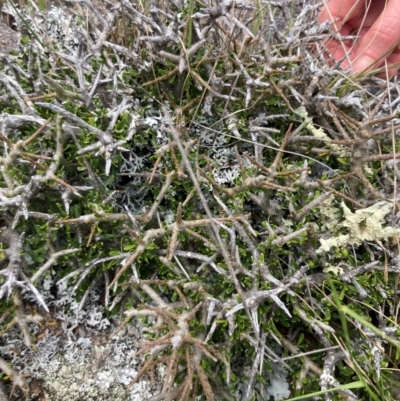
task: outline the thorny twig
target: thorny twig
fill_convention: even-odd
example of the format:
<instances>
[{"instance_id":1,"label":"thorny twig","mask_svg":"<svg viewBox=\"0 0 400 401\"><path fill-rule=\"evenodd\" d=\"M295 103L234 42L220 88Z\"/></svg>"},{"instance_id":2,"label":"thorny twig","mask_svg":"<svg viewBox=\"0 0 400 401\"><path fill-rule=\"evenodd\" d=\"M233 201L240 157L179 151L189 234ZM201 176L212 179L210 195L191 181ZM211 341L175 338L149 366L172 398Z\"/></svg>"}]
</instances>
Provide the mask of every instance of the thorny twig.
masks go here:
<instances>
[{"instance_id":1,"label":"thorny twig","mask_svg":"<svg viewBox=\"0 0 400 401\"><path fill-rule=\"evenodd\" d=\"M306 275L315 262L319 269L338 262L338 248L318 256L315 250L318 240L336 227L321 212L329 199L334 198L330 219L336 220L334 207L343 200L357 209L377 199L398 199L396 188L398 155L393 144L397 138L399 102L390 100L389 92L397 90L395 83L387 84L387 90L369 98L362 86L337 67L328 67L322 49L326 40L353 40L329 31L329 24L312 26L319 4L306 4L298 19L290 22L290 1L266 2L261 10L248 1L206 1L190 15L181 0L166 2L146 8L127 0L112 5L88 0L70 0L93 13L93 19L79 26L80 46L49 44L48 54L55 63L50 71L42 41L27 52L28 67L9 56L1 75L0 102L8 107L0 117L1 159L0 219L5 257L2 262L0 296L10 298L17 313L10 325L18 324L27 345L31 345L28 323L33 318L24 311L24 291L28 291L47 312L47 304L36 287L52 268L66 273L58 285L74 280L73 291L91 279L78 304L78 312L95 286L105 288L105 304L114 311L125 296L134 294L143 306L125 311L125 316L155 317L154 331L159 336L142 344L142 353L151 353L135 380L159 364L166 364L167 372L160 394L152 399L185 400L201 391L208 401L217 399L220 378L211 379L201 360L205 357L214 370L222 362L229 378L232 361L224 356L246 343L255 349L245 396L248 400L270 357L292 370L273 346L279 343L295 354L300 351L282 335L279 319L291 319L295 339L299 327L311 334L327 351L321 369L305 355L301 376L318 375L322 390L339 384L334 366L348 355L337 353L331 335L338 332L325 319L321 302L326 274L321 282ZM352 250L355 267L336 277L343 285L351 284L360 303L375 290L359 283L364 274L400 272L396 254L380 245L379 250L390 257L390 266L368 257L359 250ZM48 239L45 259L27 266L22 255L44 230ZM128 18L133 31L132 38L115 33L120 18ZM0 358L0 369L13 376L14 384L26 389L23 379ZM357 339L370 345L375 333L364 329ZM183 365L188 373L176 389L173 382ZM395 329L379 322L384 336L395 336ZM375 349L371 351L376 367L382 362ZM310 119L298 118L301 105ZM118 194L127 195L121 206L115 200ZM379 292L389 302L385 287ZM304 281L308 287L304 300Z\"/></svg>"}]
</instances>

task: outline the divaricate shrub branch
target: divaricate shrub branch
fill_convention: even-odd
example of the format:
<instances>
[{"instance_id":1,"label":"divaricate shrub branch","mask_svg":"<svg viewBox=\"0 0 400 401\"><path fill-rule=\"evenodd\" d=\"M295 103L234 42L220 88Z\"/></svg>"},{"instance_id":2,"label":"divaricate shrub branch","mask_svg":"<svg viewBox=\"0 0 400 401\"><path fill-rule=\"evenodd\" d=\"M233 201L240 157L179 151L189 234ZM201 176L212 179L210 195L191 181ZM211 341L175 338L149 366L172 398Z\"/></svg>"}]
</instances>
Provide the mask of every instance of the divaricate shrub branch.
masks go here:
<instances>
[{"instance_id":1,"label":"divaricate shrub branch","mask_svg":"<svg viewBox=\"0 0 400 401\"><path fill-rule=\"evenodd\" d=\"M145 3L127 0L114 4L79 0L66 7L34 12L5 3L3 11L14 16L22 35L20 50L1 55L0 113L0 222L2 241L0 267L0 296L13 306L2 322L4 332L18 324L27 347L33 346L30 324L39 322L50 309L42 293L42 282L54 276L59 286L66 283L78 301L77 313L83 309L91 291L100 291L109 314L127 317L120 327L136 316L149 328L148 339L140 345L145 360L134 382L161 366L165 367L160 399L184 401L199 396L208 401L227 399L266 399L273 380L272 370L282 370L290 383L284 391L288 398L359 381L375 386L324 394L325 400L338 399L345 393L351 399L393 399L387 379L392 374L384 367L397 368L394 349L398 346L395 285L399 262L396 253L399 230L397 196L398 120L397 84L370 77L350 77L337 66L328 66L323 55L324 42L333 36L328 27L314 24L319 5L306 4L298 17L291 14L289 1L276 2L236 1L178 1ZM29 393L29 385L2 355L0 367L24 393ZM33 318L26 306L33 301L39 311Z\"/></svg>"}]
</instances>

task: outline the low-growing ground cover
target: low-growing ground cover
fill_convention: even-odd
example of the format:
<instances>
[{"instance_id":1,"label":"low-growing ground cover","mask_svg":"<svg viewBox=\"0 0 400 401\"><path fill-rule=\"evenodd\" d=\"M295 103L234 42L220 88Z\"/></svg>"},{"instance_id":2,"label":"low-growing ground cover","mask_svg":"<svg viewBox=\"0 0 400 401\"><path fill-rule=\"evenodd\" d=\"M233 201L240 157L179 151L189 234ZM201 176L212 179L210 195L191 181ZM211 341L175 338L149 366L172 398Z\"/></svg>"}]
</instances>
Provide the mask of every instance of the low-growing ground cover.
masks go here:
<instances>
[{"instance_id":1,"label":"low-growing ground cover","mask_svg":"<svg viewBox=\"0 0 400 401\"><path fill-rule=\"evenodd\" d=\"M2 49L0 67L0 259L1 335L0 362L5 388L0 391L17 399L75 400L129 399L172 400L279 400L314 394L326 400L394 400L398 396L395 383L399 345L397 320L399 257L398 158L399 84L368 76L355 76L327 64L323 49L332 34L328 25L317 26L318 4L283 1L145 1L123 0L118 2L77 0L56 5L3 3L3 13L20 38L18 48Z\"/></svg>"}]
</instances>

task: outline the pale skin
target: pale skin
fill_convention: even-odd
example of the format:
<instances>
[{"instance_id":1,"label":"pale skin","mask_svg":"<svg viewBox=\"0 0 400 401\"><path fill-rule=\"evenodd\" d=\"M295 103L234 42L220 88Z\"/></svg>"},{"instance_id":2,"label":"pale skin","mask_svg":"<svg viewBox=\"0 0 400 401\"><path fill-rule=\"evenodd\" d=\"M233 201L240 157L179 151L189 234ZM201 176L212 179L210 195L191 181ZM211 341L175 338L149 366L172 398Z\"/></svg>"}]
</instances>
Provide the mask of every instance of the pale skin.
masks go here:
<instances>
[{"instance_id":1,"label":"pale skin","mask_svg":"<svg viewBox=\"0 0 400 401\"><path fill-rule=\"evenodd\" d=\"M343 36L357 35L358 39L342 41L329 40L325 45L328 50L336 61L343 59L341 66L346 70L350 69L357 73L373 71L379 69L379 77L392 77L397 74L400 66L400 0L329 0L321 10L318 19L319 24L325 21L333 21L332 30L337 31Z\"/></svg>"}]
</instances>

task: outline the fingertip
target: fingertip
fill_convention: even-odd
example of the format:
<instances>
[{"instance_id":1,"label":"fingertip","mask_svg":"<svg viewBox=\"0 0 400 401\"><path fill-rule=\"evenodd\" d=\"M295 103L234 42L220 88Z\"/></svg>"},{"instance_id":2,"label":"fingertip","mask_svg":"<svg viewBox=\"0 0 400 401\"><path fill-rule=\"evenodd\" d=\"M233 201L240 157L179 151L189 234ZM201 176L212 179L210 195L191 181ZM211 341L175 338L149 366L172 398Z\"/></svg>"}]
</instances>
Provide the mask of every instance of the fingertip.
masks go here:
<instances>
[{"instance_id":1,"label":"fingertip","mask_svg":"<svg viewBox=\"0 0 400 401\"><path fill-rule=\"evenodd\" d=\"M319 13L317 21L320 24L322 24L327 22L332 23L333 19L329 17L329 15L326 10L324 10Z\"/></svg>"},{"instance_id":2,"label":"fingertip","mask_svg":"<svg viewBox=\"0 0 400 401\"><path fill-rule=\"evenodd\" d=\"M352 68L354 72L359 73L366 72L372 69L372 68L376 63L376 59L368 58L370 57L362 56L364 57L360 57L353 62L352 64Z\"/></svg>"}]
</instances>

